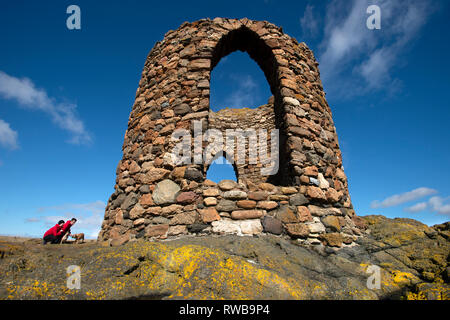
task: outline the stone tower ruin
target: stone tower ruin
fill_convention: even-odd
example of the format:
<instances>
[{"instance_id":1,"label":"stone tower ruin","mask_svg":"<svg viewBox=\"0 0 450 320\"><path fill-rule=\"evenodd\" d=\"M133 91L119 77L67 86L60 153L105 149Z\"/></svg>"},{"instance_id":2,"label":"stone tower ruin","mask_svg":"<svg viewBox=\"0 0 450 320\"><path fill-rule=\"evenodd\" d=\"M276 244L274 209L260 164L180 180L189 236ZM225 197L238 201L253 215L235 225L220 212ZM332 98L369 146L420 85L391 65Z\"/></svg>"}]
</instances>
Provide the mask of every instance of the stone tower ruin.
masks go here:
<instances>
[{"instance_id":1,"label":"stone tower ruin","mask_svg":"<svg viewBox=\"0 0 450 320\"><path fill-rule=\"evenodd\" d=\"M338 247L352 244L364 228L360 218L355 215L349 195L347 180L342 167L342 159L331 111L326 100L319 74L318 64L308 47L283 33L282 29L266 21L258 21L217 18L185 23L174 31L169 31L161 42L156 43L147 58L129 119L123 146L123 157L117 166L115 190L108 201L99 240L114 240L120 243L136 238L163 239L182 235L227 234L250 235L269 233L296 239L305 244L321 244ZM233 163L239 182L226 180L217 184L205 179L209 163L196 160L180 164L171 157L178 140L174 139L174 133L181 131L190 134L187 149L194 154L206 146L205 136L195 134L196 126L204 132L209 129L225 133L227 129L265 129L268 133L267 144L272 145L271 133L278 129L279 167L275 174L263 175L261 169L271 164L246 155L246 163ZM273 94L267 105L254 109L222 110L215 113L210 110L210 73L221 59L236 50L247 52L263 71ZM227 159L236 160L237 149L224 148L216 152L225 152ZM260 140L246 141L247 147L262 145Z\"/></svg>"}]
</instances>

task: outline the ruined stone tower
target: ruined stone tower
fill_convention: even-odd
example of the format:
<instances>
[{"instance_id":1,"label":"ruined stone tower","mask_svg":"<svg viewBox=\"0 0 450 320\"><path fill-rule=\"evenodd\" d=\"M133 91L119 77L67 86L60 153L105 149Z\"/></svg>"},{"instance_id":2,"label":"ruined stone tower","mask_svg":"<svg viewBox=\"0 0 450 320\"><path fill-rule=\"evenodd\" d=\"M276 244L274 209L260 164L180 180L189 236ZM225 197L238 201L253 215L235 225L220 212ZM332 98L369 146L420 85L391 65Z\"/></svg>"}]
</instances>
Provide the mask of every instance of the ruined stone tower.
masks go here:
<instances>
[{"instance_id":1,"label":"ruined stone tower","mask_svg":"<svg viewBox=\"0 0 450 320\"><path fill-rule=\"evenodd\" d=\"M157 239L190 234L229 234L249 235L268 233L294 238L306 244L321 244L340 247L351 244L361 232L362 224L352 208L346 177L342 168L342 159L331 111L326 101L319 74L318 64L308 47L283 33L282 29L265 21L240 20L217 18L182 24L176 31L170 31L153 48L147 58L131 112L123 146L123 157L118 166L115 190L108 202L99 240L112 240L121 243L134 238L153 238ZM234 164L239 183L225 180L217 184L205 179L209 163L195 161L181 164L176 163L171 155L177 142L173 133L182 130L190 134L188 149L193 154L207 144L203 136L194 135L195 119L203 131L209 129L224 132L228 129L265 129L268 133L268 145L275 128L279 133L279 170L270 175L263 175L261 169L270 164L246 156L246 164ZM246 51L257 63L264 73L273 95L268 104L255 109L225 110L215 113L210 110L209 100L211 71L222 58L236 50ZM216 152L224 151L229 159L236 159L235 150L225 148ZM256 145L247 141L247 147Z\"/></svg>"}]
</instances>

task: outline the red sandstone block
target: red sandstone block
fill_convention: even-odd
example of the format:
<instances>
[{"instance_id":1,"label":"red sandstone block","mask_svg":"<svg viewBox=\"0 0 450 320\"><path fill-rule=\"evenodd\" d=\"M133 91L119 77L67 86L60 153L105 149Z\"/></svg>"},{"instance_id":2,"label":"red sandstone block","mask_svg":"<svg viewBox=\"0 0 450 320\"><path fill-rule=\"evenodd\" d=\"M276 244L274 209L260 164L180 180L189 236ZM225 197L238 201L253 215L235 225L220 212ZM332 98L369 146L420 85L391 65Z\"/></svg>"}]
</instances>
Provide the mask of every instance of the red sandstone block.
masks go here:
<instances>
[{"instance_id":1,"label":"red sandstone block","mask_svg":"<svg viewBox=\"0 0 450 320\"><path fill-rule=\"evenodd\" d=\"M231 217L236 220L240 220L251 219L261 218L264 214L265 213L261 210L241 210L239 211L234 211L231 213Z\"/></svg>"}]
</instances>

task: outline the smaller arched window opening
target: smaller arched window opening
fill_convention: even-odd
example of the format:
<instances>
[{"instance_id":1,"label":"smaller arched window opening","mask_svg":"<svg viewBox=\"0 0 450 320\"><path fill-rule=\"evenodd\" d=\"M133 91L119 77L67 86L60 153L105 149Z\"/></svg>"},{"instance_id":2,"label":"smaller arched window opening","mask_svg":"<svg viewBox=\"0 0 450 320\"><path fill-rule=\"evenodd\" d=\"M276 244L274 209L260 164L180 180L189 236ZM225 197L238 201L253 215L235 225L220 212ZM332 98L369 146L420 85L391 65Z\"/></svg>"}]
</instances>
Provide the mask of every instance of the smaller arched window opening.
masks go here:
<instances>
[{"instance_id":1,"label":"smaller arched window opening","mask_svg":"<svg viewBox=\"0 0 450 320\"><path fill-rule=\"evenodd\" d=\"M225 156L221 153L217 154L209 166L207 170L206 178L216 183L218 183L223 180L229 180L238 181L238 175L236 167L227 158L225 154Z\"/></svg>"}]
</instances>

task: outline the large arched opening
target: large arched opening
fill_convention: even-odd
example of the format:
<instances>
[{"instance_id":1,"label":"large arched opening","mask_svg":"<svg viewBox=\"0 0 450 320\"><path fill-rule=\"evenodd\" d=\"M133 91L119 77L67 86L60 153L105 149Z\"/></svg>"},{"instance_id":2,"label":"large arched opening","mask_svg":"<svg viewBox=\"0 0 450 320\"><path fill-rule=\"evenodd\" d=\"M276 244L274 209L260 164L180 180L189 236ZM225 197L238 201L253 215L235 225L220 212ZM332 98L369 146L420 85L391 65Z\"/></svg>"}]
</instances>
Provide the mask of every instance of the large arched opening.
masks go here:
<instances>
[{"instance_id":1,"label":"large arched opening","mask_svg":"<svg viewBox=\"0 0 450 320\"><path fill-rule=\"evenodd\" d=\"M269 182L276 185L289 185L293 183L289 176L289 157L286 147L286 127L284 123L284 113L278 75L277 64L274 54L269 46L260 38L258 34L244 26L240 28L229 32L220 39L213 51L211 62L210 84L214 69L222 59L237 51L247 53L250 58L257 64L264 75L272 95L263 108L255 108L249 103L248 108L254 108L252 110L244 112L234 111L225 112L218 115L211 111L216 111L218 106L210 104L209 128L219 129L225 133L226 129L261 129L266 131L269 138L272 130L277 129L279 133L278 170L267 176L258 175L260 163L249 163L245 170L241 170L241 178L245 179L248 178L254 182ZM247 139L247 147L250 148L251 142ZM270 141L268 141L268 151L270 154ZM247 160L250 160L251 156L247 156Z\"/></svg>"},{"instance_id":2,"label":"large arched opening","mask_svg":"<svg viewBox=\"0 0 450 320\"><path fill-rule=\"evenodd\" d=\"M225 109L254 109L263 105L267 104L272 95L270 88L264 74L261 69L255 62L246 52L234 51L222 59L211 72L210 89L210 110L214 112L218 112Z\"/></svg>"}]
</instances>

